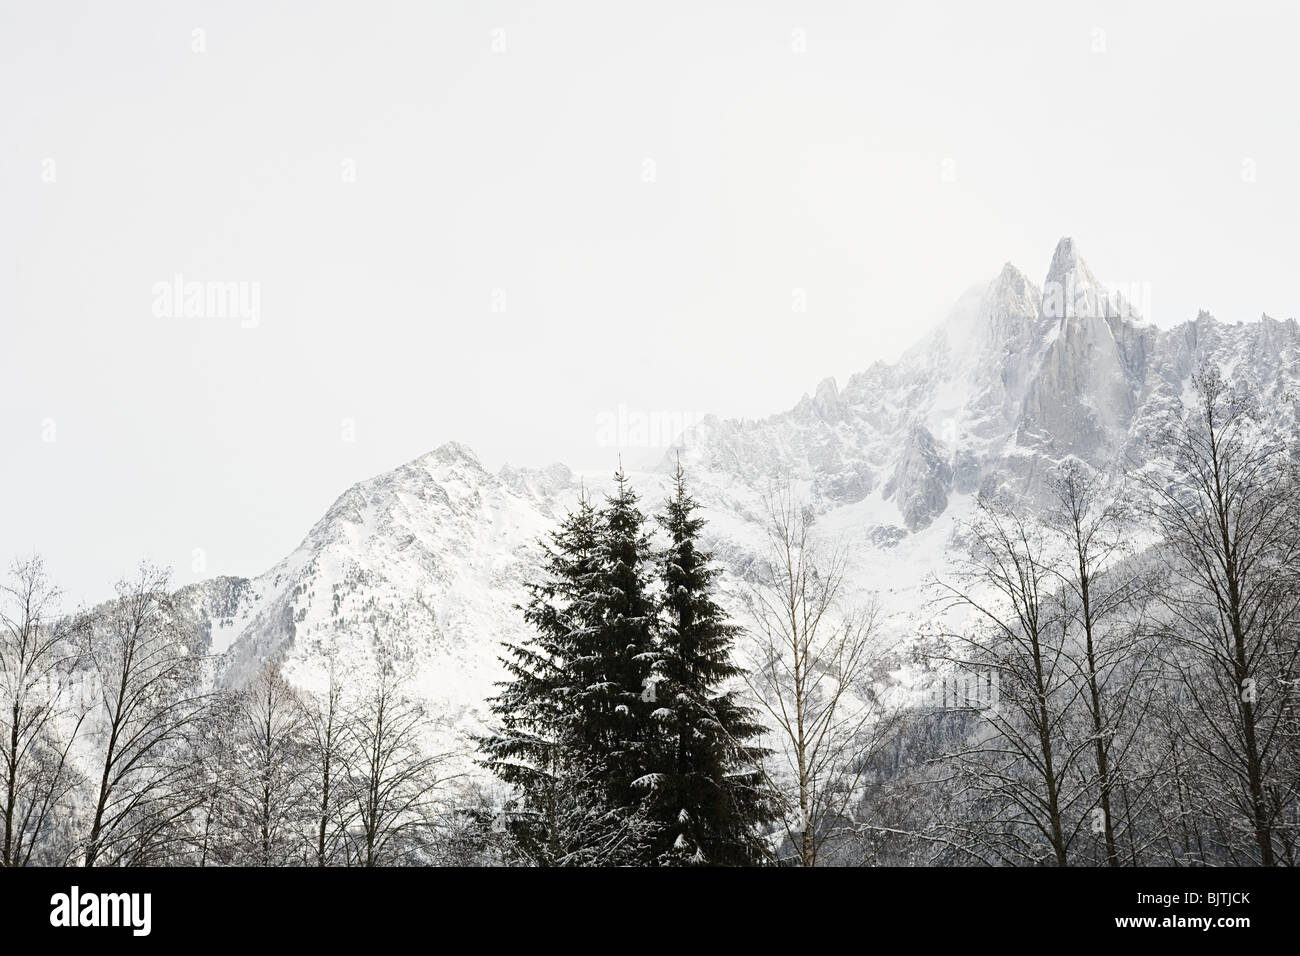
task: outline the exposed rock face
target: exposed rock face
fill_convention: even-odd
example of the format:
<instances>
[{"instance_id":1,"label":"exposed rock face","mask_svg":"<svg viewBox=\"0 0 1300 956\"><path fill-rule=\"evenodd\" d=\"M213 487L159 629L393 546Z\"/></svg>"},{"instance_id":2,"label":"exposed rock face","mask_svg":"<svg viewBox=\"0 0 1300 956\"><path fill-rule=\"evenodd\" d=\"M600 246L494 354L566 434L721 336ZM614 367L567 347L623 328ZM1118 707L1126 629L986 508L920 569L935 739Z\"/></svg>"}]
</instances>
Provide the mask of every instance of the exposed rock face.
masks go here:
<instances>
[{"instance_id":1,"label":"exposed rock face","mask_svg":"<svg viewBox=\"0 0 1300 956\"><path fill-rule=\"evenodd\" d=\"M903 528L892 525L881 525L870 528L867 533L867 538L873 546L883 549L892 548L907 536L908 532Z\"/></svg>"},{"instance_id":2,"label":"exposed rock face","mask_svg":"<svg viewBox=\"0 0 1300 956\"><path fill-rule=\"evenodd\" d=\"M969 447L959 448L954 456L953 471L953 489L960 494L970 494L978 489L982 476L982 466L979 459Z\"/></svg>"},{"instance_id":3,"label":"exposed rock face","mask_svg":"<svg viewBox=\"0 0 1300 956\"><path fill-rule=\"evenodd\" d=\"M838 389L834 378L827 378L818 385L813 400L813 405L817 412L825 421L832 422L839 420L842 416L843 411L840 406Z\"/></svg>"},{"instance_id":4,"label":"exposed rock face","mask_svg":"<svg viewBox=\"0 0 1300 956\"><path fill-rule=\"evenodd\" d=\"M952 482L952 469L943 456L934 438L926 428L918 425L911 430L893 475L883 492L885 498L897 497L899 510L908 529L914 531L928 525L947 508L948 492Z\"/></svg>"},{"instance_id":5,"label":"exposed rock face","mask_svg":"<svg viewBox=\"0 0 1300 956\"><path fill-rule=\"evenodd\" d=\"M1055 326L1055 335L1026 397L1019 437L1024 444L1039 447L1056 457L1072 453L1097 465L1119 448L1131 422L1145 370L1147 329L1136 326L1136 317L1120 297L1107 293L1077 254L1071 239L1062 239L1056 250L1044 287L1042 312Z\"/></svg>"},{"instance_id":6,"label":"exposed rock face","mask_svg":"<svg viewBox=\"0 0 1300 956\"><path fill-rule=\"evenodd\" d=\"M975 357L975 385L981 390L971 398L974 404L981 405L995 422L1003 423L1016 415L1035 367L1042 341L1046 333L1040 308L1041 292L1018 270L1008 262L985 296L978 321L984 324L986 332Z\"/></svg>"}]
</instances>

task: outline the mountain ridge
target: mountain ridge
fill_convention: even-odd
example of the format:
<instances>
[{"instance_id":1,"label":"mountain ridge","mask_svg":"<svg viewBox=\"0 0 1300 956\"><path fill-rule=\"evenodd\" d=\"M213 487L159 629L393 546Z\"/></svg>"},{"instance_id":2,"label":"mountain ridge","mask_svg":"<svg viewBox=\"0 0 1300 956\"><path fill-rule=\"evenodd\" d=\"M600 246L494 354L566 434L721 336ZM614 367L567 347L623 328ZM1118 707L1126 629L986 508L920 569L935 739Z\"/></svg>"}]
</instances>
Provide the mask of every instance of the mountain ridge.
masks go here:
<instances>
[{"instance_id":1,"label":"mountain ridge","mask_svg":"<svg viewBox=\"0 0 1300 956\"><path fill-rule=\"evenodd\" d=\"M1205 313L1166 330L1155 327L1095 280L1072 239L1060 240L1041 288L1011 263L959 299L948 317L894 363L875 362L843 385L826 378L787 411L749 422L706 416L668 448L657 466L631 475L651 513L666 490L666 475L679 456L711 521L707 541L738 581L762 547L762 497L771 481L788 474L813 508L824 531L847 543L852 597L879 593L890 625L904 631L916 622L924 572L940 567L954 544L953 531L981 493L1000 491L1039 496L1051 464L1070 454L1109 472L1135 457L1149 458L1156 436L1181 407L1190 374L1200 361L1213 360L1277 401L1300 380L1300 332L1294 319L1226 325ZM592 478L561 465L488 471L468 446L453 441L345 490L288 556L256 578L213 578L178 591L201 621L232 685L248 678L269 655L282 654L289 677L308 687L321 680L323 661L336 654L353 663L372 657L381 641L416 668L422 689L456 734L476 728L496 678L498 642L523 635L523 623L515 608L537 566L537 543L575 501L581 483ZM1296 431L1295 407L1275 401L1288 426ZM734 591L723 599L738 614L741 598Z\"/></svg>"}]
</instances>

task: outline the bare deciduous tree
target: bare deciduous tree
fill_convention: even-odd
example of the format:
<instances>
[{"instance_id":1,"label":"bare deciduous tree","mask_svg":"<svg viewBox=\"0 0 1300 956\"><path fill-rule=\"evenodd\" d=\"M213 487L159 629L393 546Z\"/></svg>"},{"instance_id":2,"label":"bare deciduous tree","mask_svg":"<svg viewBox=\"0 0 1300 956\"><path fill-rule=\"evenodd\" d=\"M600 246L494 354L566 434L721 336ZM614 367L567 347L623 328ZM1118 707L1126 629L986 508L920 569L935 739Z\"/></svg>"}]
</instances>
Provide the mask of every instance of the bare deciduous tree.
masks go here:
<instances>
[{"instance_id":1,"label":"bare deciduous tree","mask_svg":"<svg viewBox=\"0 0 1300 956\"><path fill-rule=\"evenodd\" d=\"M1153 470L1143 475L1153 519L1162 536L1173 580L1162 601L1172 621L1169 631L1175 650L1168 657L1180 676L1186 703L1179 710L1181 739L1217 772L1200 778L1210 790L1202 796L1236 808L1251 837L1253 860L1268 867L1277 861L1276 827L1297 800L1295 768L1279 763L1287 753L1286 730L1293 717L1291 695L1297 676L1300 588L1296 587L1300 555L1300 504L1289 451L1277 433L1261 427L1253 397L1228 382L1214 365L1194 374L1195 406L1166 436L1166 448L1174 465L1172 476Z\"/></svg>"},{"instance_id":2,"label":"bare deciduous tree","mask_svg":"<svg viewBox=\"0 0 1300 956\"><path fill-rule=\"evenodd\" d=\"M177 826L190 812L203 804L206 795L193 787L188 763L179 757L208 702L199 686L201 646L196 628L189 627L168 592L169 573L145 564L135 579L118 583L117 598L92 617L84 628L84 655L97 681L100 702L89 729L96 735L98 776L82 861L86 867L102 862L132 864L151 862L182 837Z\"/></svg>"},{"instance_id":3,"label":"bare deciduous tree","mask_svg":"<svg viewBox=\"0 0 1300 956\"><path fill-rule=\"evenodd\" d=\"M382 650L358 697L348 711L345 731L350 741L346 754L347 785L345 830L348 861L354 865L371 866L419 859L435 829L438 808L435 798L439 787L445 782L437 773L446 756L426 753L431 725L424 703L407 692L407 679L393 659Z\"/></svg>"},{"instance_id":4,"label":"bare deciduous tree","mask_svg":"<svg viewBox=\"0 0 1300 956\"><path fill-rule=\"evenodd\" d=\"M956 662L964 667L990 669L998 675L997 705L983 710L986 726L979 736L950 757L970 798L982 810L962 836L994 859L1006 862L1038 862L1045 853L1059 866L1068 865L1070 849L1080 827L1079 801L1085 798L1086 789L1075 784L1075 766L1084 747L1068 733L1068 716L1081 689L1075 680L1067 646L1068 618L1055 593L1057 565L1042 529L1003 503L985 499L971 525L971 554L962 564L958 583L940 583L949 610L969 611L975 620L954 636L960 649Z\"/></svg>"},{"instance_id":5,"label":"bare deciduous tree","mask_svg":"<svg viewBox=\"0 0 1300 956\"><path fill-rule=\"evenodd\" d=\"M265 664L249 688L239 696L239 770L236 789L240 811L245 862L261 866L282 866L302 859L303 836L309 820L310 794L303 779L308 757L308 719L297 691L282 677L278 658Z\"/></svg>"},{"instance_id":6,"label":"bare deciduous tree","mask_svg":"<svg viewBox=\"0 0 1300 956\"><path fill-rule=\"evenodd\" d=\"M1046 512L1046 524L1062 538L1065 552L1057 576L1072 629L1064 650L1082 687L1084 734L1091 742L1096 795L1089 827L1103 840L1107 865L1121 866L1116 793L1126 770L1125 762L1139 738L1134 731L1149 701L1138 692L1154 675L1151 662L1155 646L1140 622L1141 609L1152 593L1153 577L1132 561L1132 551L1127 545L1133 517L1120 496L1107 493L1105 478L1075 458L1066 459L1051 480L1054 500ZM1126 788L1126 806L1149 790L1149 779Z\"/></svg>"},{"instance_id":7,"label":"bare deciduous tree","mask_svg":"<svg viewBox=\"0 0 1300 956\"><path fill-rule=\"evenodd\" d=\"M887 734L892 719L873 683L874 670L882 655L874 605L846 610L840 606L845 568L844 552L814 538L811 512L797 501L788 481L777 487L767 498L768 556L756 564L749 599L752 664L745 677L753 698L774 722L779 767L767 774L769 785L783 805L786 834L802 865L813 866L839 828L847 826L869 757Z\"/></svg>"},{"instance_id":8,"label":"bare deciduous tree","mask_svg":"<svg viewBox=\"0 0 1300 956\"><path fill-rule=\"evenodd\" d=\"M341 668L335 653L330 653L326 661L324 690L319 694L306 694L302 697L308 750L308 777L315 825L314 864L321 867L331 865L338 861L342 846L341 799L345 792L346 768L352 761L350 750L353 741L347 731Z\"/></svg>"},{"instance_id":9,"label":"bare deciduous tree","mask_svg":"<svg viewBox=\"0 0 1300 956\"><path fill-rule=\"evenodd\" d=\"M68 757L84 717L84 710L68 691L77 656L68 621L58 613L59 592L49 580L40 556L14 565L8 582L0 586L0 811L3 827L0 866L22 866L31 863L55 811L68 812L63 803L79 778Z\"/></svg>"},{"instance_id":10,"label":"bare deciduous tree","mask_svg":"<svg viewBox=\"0 0 1300 956\"><path fill-rule=\"evenodd\" d=\"M242 771L238 757L239 693L226 691L212 694L188 741L187 749L192 765L187 785L195 790L201 802L193 811L190 840L194 861L198 866L229 865L237 862L237 848L242 832L242 821L238 813L237 791Z\"/></svg>"}]
</instances>

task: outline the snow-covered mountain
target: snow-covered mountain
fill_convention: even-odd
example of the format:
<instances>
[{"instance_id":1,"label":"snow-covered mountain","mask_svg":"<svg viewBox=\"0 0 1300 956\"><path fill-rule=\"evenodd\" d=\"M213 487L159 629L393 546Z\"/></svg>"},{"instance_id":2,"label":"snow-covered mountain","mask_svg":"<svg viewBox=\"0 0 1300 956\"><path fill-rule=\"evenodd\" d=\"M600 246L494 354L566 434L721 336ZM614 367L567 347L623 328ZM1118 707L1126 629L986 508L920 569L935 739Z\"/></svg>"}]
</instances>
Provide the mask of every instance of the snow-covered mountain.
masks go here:
<instances>
[{"instance_id":1,"label":"snow-covered mountain","mask_svg":"<svg viewBox=\"0 0 1300 956\"><path fill-rule=\"evenodd\" d=\"M473 726L474 713L497 678L495 654L500 640L519 633L520 623L514 604L521 601L524 571L536 560L535 543L551 527L573 496L574 476L563 466L528 472L508 468L492 475L465 446L450 442L412 462L349 488L313 527L298 548L264 574L252 579L220 578L186 587L179 593L206 628L214 652L225 653L225 677L232 685L248 677L269 655L283 653L289 674L309 687L323 679L323 663L332 652L346 665L366 664L380 640L401 659L414 665L423 691L438 714L454 727Z\"/></svg>"},{"instance_id":2,"label":"snow-covered mountain","mask_svg":"<svg viewBox=\"0 0 1300 956\"><path fill-rule=\"evenodd\" d=\"M894 364L876 363L840 387L829 378L788 411L756 422L706 419L686 432L657 469L631 475L648 512L663 498L670 463L680 454L697 495L708 510L710 543L722 561L740 575L762 545L761 497L777 474L790 473L818 513L819 528L848 546L853 592L877 594L890 625L905 635L920 606L922 577L944 565L956 520L969 513L981 488L1037 493L1050 464L1073 454L1104 470L1150 457L1152 439L1179 413L1193 369L1207 358L1252 384L1261 399L1296 430L1295 405L1283 398L1300 378L1300 332L1294 319L1225 324L1204 313L1171 329L1158 329L1095 279L1070 239L1060 240L1041 287L1012 265L959 299L949 317ZM255 579L219 578L184 588L181 594L205 624L214 650L225 654L229 680L240 680L273 653L282 652L294 679L312 685L331 649L348 661L365 659L381 639L417 665L422 689L453 728L473 728L497 674L498 642L521 636L522 585L537 560L536 542L575 501L581 477L563 466L488 472L467 447L452 443L345 491L290 555ZM605 488L604 475L586 477L589 488Z\"/></svg>"}]
</instances>

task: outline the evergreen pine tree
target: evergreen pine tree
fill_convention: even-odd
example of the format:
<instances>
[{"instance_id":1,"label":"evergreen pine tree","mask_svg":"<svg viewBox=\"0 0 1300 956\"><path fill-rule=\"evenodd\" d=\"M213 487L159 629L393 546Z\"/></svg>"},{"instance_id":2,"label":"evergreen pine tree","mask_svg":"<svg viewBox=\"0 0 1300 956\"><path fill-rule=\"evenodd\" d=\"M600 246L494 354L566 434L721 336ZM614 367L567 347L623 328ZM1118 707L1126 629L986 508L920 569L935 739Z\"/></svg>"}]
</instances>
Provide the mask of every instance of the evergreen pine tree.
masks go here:
<instances>
[{"instance_id":1,"label":"evergreen pine tree","mask_svg":"<svg viewBox=\"0 0 1300 956\"><path fill-rule=\"evenodd\" d=\"M712 597L717 571L696 543L702 525L679 466L675 493L659 521L668 538L668 549L656 557L637 498L620 466L613 491L598 512L585 495L545 546L544 577L529 587L530 599L522 613L534 632L520 644L508 644L503 659L509 678L488 705L501 722L500 732L480 739L481 763L520 791L522 811L509 813L511 833L525 857L542 862L582 862L747 864L763 859L756 828L771 815L756 767L764 752L751 742L764 730L722 685L742 672L730 660L736 630ZM660 576L667 593L655 592Z\"/></svg>"},{"instance_id":2,"label":"evergreen pine tree","mask_svg":"<svg viewBox=\"0 0 1300 956\"><path fill-rule=\"evenodd\" d=\"M712 556L699 548L699 536L705 521L696 514L699 505L688 493L680 461L675 474L675 489L658 521L668 541L660 559L664 593L654 696L658 702L654 717L665 733L659 756L662 781L650 801L650 817L663 826L658 836L663 857L672 862L721 865L757 864L765 857L758 829L773 818L758 766L766 752L754 742L764 731L751 709L741 705L725 684L743 672L732 660L732 649L739 630L712 597L719 572L712 564Z\"/></svg>"},{"instance_id":3,"label":"evergreen pine tree","mask_svg":"<svg viewBox=\"0 0 1300 956\"><path fill-rule=\"evenodd\" d=\"M519 790L519 799L504 820L518 851L530 861L556 865L579 863L645 863L649 828L634 781L645 776L648 718L639 694L651 664L654 604L649 591L648 571L653 567L635 497L620 469L617 491L598 512L585 495L546 544L541 581L529 585L530 598L522 614L534 632L520 644L508 644L502 661L509 676L488 706L501 723L500 732L478 739L482 765Z\"/></svg>"},{"instance_id":4,"label":"evergreen pine tree","mask_svg":"<svg viewBox=\"0 0 1300 956\"><path fill-rule=\"evenodd\" d=\"M487 702L491 711L502 723L499 732L478 739L481 764L519 790L522 812L514 815L520 826L512 828L531 857L548 860L552 855L545 846L557 836L547 832L549 822L572 809L557 807L557 795L571 792L567 781L590 774L596 748L590 723L580 708L581 696L576 676L580 661L589 655L588 642L596 621L590 595L599 558L599 518L584 492L576 508L542 546L545 554L541 579L528 585L529 601L521 610L533 633L521 643L504 645L506 655L500 658L508 675L498 695Z\"/></svg>"},{"instance_id":5,"label":"evergreen pine tree","mask_svg":"<svg viewBox=\"0 0 1300 956\"><path fill-rule=\"evenodd\" d=\"M654 705L649 683L655 659L656 604L653 592L654 559L638 499L621 467L615 475L615 489L601 510L598 554L589 597L595 622L587 644L588 652L577 663L580 708L605 762L604 789L611 805L633 808L657 781L651 774L656 730L650 718Z\"/></svg>"}]
</instances>

